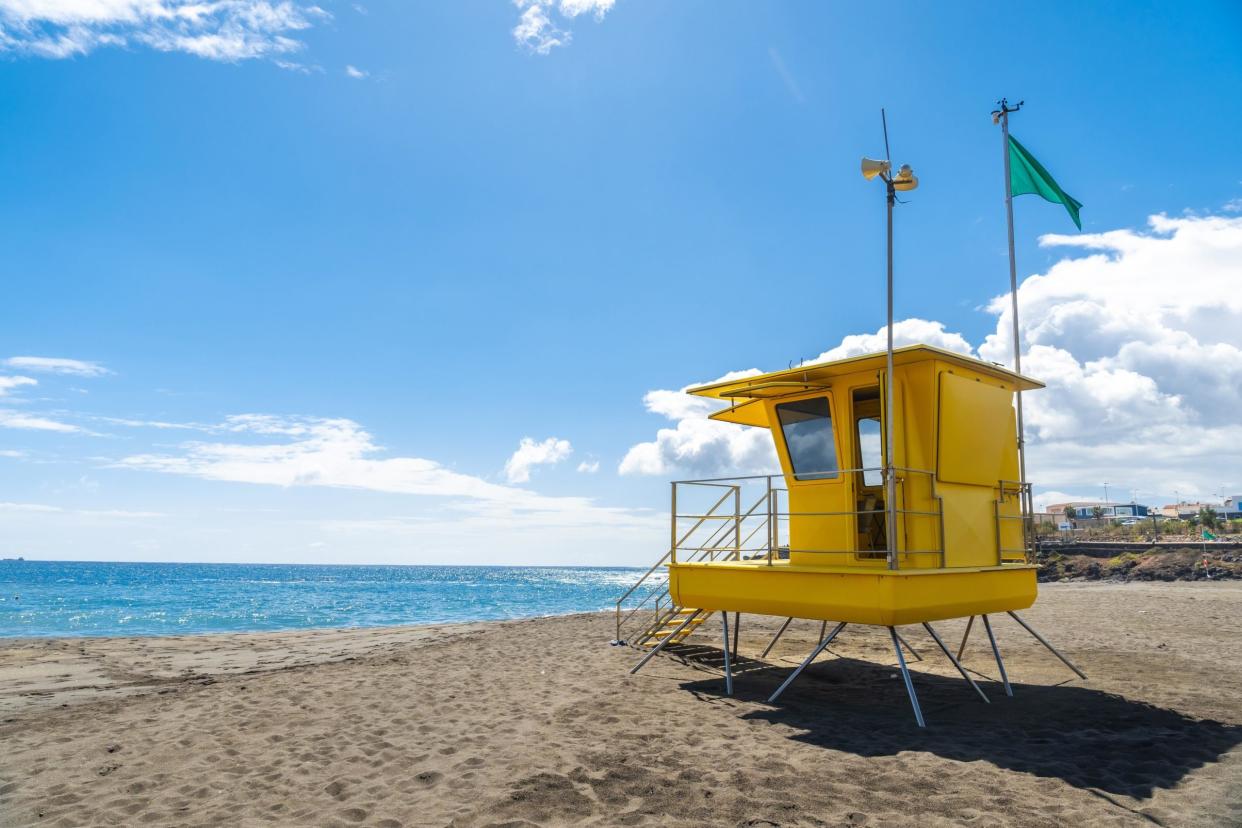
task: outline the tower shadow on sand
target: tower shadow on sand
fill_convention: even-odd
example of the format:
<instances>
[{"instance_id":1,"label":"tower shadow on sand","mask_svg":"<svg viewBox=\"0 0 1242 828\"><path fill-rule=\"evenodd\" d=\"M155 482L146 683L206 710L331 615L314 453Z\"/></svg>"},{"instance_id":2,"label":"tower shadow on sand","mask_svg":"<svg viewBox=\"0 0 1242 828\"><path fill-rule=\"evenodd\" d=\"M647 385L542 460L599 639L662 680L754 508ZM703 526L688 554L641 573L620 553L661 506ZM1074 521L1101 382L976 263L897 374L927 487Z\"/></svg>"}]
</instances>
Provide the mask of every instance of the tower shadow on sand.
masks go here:
<instances>
[{"instance_id":1,"label":"tower shadow on sand","mask_svg":"<svg viewBox=\"0 0 1242 828\"><path fill-rule=\"evenodd\" d=\"M904 751L920 751L962 762L985 761L1013 771L1063 780L1072 786L1143 799L1179 783L1191 771L1214 762L1242 741L1242 727L1199 718L1084 686L1013 684L1014 698L1006 697L1000 682L973 675L992 702L984 705L963 680L914 670L914 679L929 727L917 728L896 667L849 658L837 658L813 664L773 707L766 701L790 670L744 659L735 670L734 697L765 705L742 718L783 725L795 731L791 738L811 745L863 756L892 756ZM724 694L723 677L684 682L681 688L713 699ZM723 662L719 652L701 648L692 659L704 668Z\"/></svg>"}]
</instances>

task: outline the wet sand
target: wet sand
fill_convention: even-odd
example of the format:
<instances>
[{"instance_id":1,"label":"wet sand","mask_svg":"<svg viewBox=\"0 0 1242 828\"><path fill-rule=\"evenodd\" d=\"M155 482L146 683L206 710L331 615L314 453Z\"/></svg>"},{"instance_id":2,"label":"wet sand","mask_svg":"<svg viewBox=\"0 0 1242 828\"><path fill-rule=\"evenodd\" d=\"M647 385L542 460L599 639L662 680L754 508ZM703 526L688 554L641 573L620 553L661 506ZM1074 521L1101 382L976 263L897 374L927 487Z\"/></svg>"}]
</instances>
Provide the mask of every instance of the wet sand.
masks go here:
<instances>
[{"instance_id":1,"label":"wet sand","mask_svg":"<svg viewBox=\"0 0 1242 828\"><path fill-rule=\"evenodd\" d=\"M611 614L452 626L156 638L7 640L0 646L0 825L685 825L761 826L954 825L1242 826L1242 583L1178 584L1059 584L1042 586L1040 602L1024 615L1090 675L1082 683L1008 618L995 622L1016 697L1005 698L985 637L976 629L965 658L993 703L983 705L918 627L902 632L926 660L912 664L928 728L916 729L885 632L851 627L773 706L765 699L813 645L819 623L796 621L764 663L756 661L780 620L743 616L735 696L724 695L716 617L675 657L658 657L636 676L627 675L640 654L607 644L614 634ZM964 622L935 625L955 651Z\"/></svg>"}]
</instances>

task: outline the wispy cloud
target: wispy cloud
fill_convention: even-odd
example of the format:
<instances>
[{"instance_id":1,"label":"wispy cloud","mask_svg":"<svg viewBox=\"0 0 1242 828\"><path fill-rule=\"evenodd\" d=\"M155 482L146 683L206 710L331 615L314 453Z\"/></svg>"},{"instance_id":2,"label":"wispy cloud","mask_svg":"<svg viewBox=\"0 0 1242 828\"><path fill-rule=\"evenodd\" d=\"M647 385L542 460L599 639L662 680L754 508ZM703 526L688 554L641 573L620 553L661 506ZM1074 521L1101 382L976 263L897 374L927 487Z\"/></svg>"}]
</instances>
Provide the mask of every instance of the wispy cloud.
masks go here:
<instances>
[{"instance_id":1,"label":"wispy cloud","mask_svg":"<svg viewBox=\"0 0 1242 828\"><path fill-rule=\"evenodd\" d=\"M188 53L205 59L229 62L286 55L301 50L305 44L291 35L308 29L317 21L331 16L319 6L292 0L0 0L0 51L56 59L84 55L104 46L145 46L159 51Z\"/></svg>"},{"instance_id":2,"label":"wispy cloud","mask_svg":"<svg viewBox=\"0 0 1242 828\"><path fill-rule=\"evenodd\" d=\"M43 431L66 433L78 433L84 431L80 427L49 418L25 413L9 409L0 409L0 428Z\"/></svg>"},{"instance_id":3,"label":"wispy cloud","mask_svg":"<svg viewBox=\"0 0 1242 828\"><path fill-rule=\"evenodd\" d=\"M69 514L90 517L126 519L145 519L166 517L163 513L147 511L75 509L70 509L52 505L33 503L7 502L0 502L0 512L36 514Z\"/></svg>"},{"instance_id":4,"label":"wispy cloud","mask_svg":"<svg viewBox=\"0 0 1242 828\"><path fill-rule=\"evenodd\" d=\"M779 51L774 48L769 48L769 55L774 69L795 101L800 104L805 103L805 98L797 81L787 67Z\"/></svg>"},{"instance_id":5,"label":"wispy cloud","mask_svg":"<svg viewBox=\"0 0 1242 828\"><path fill-rule=\"evenodd\" d=\"M368 432L353 420L252 414L231 416L212 430L235 436L239 441L221 442L192 441L181 444L177 453L131 455L113 463L119 467L191 476L208 479L287 487L316 486L358 489L401 494L450 497L504 504L520 508L545 508L557 501L574 501L580 505L588 502L580 498L547 498L524 489L494 483L449 469L434 460L414 457L380 457L381 450Z\"/></svg>"},{"instance_id":6,"label":"wispy cloud","mask_svg":"<svg viewBox=\"0 0 1242 828\"><path fill-rule=\"evenodd\" d=\"M354 79L366 79L370 74L368 71L362 70L352 65L347 65L344 71L347 76Z\"/></svg>"},{"instance_id":7,"label":"wispy cloud","mask_svg":"<svg viewBox=\"0 0 1242 828\"><path fill-rule=\"evenodd\" d=\"M560 27L553 19L553 12L566 19L572 19L584 14L593 13L597 21L602 20L606 14L615 4L615 0L513 0L515 6L522 10L520 18L512 33L519 46L533 53L547 55L556 47L567 45L573 40L571 32Z\"/></svg>"},{"instance_id":8,"label":"wispy cloud","mask_svg":"<svg viewBox=\"0 0 1242 828\"><path fill-rule=\"evenodd\" d=\"M523 483L529 481L532 467L539 465L547 465L559 463L568 457L572 452L572 446L568 440L551 437L541 442L537 442L527 436L521 440L518 448L505 464L506 479L511 483Z\"/></svg>"},{"instance_id":9,"label":"wispy cloud","mask_svg":"<svg viewBox=\"0 0 1242 828\"><path fill-rule=\"evenodd\" d=\"M583 460L577 467L578 473L593 474L597 473L600 467L600 464L598 460Z\"/></svg>"},{"instance_id":10,"label":"wispy cloud","mask_svg":"<svg viewBox=\"0 0 1242 828\"><path fill-rule=\"evenodd\" d=\"M25 386L37 385L37 380L23 376L0 376L0 397L5 396L15 389Z\"/></svg>"},{"instance_id":11,"label":"wispy cloud","mask_svg":"<svg viewBox=\"0 0 1242 828\"><path fill-rule=\"evenodd\" d=\"M4 364L9 367L28 371L89 377L96 377L111 373L107 368L95 362L74 359L32 356L15 356L4 360ZM0 0L1 4L6 0Z\"/></svg>"},{"instance_id":12,"label":"wispy cloud","mask_svg":"<svg viewBox=\"0 0 1242 828\"><path fill-rule=\"evenodd\" d=\"M92 416L90 420L104 423L134 428L149 428L163 430L189 430L209 432L219 428L216 426L195 423L182 423L154 420L150 420L101 416Z\"/></svg>"}]
</instances>

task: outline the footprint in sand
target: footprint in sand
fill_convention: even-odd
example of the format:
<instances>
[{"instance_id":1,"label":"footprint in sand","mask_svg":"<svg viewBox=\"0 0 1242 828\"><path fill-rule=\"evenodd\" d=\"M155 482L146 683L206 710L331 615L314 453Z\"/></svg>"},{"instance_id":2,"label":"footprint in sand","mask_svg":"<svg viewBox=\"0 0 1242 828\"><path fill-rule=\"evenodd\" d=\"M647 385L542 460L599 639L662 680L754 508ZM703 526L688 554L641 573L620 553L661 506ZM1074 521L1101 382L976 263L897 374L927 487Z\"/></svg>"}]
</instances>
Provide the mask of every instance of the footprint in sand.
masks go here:
<instances>
[{"instance_id":1,"label":"footprint in sand","mask_svg":"<svg viewBox=\"0 0 1242 828\"><path fill-rule=\"evenodd\" d=\"M438 783L443 777L442 773L435 771L424 771L416 775L415 779L426 787L430 787Z\"/></svg>"}]
</instances>

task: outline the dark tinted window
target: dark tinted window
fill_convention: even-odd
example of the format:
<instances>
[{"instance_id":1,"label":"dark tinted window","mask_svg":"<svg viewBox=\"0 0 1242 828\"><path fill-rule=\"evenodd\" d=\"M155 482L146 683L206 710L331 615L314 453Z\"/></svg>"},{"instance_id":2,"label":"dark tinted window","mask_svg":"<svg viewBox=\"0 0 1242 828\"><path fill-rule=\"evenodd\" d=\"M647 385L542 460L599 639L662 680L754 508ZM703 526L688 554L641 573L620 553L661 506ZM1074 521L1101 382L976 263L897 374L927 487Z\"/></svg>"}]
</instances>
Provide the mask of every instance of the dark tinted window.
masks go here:
<instances>
[{"instance_id":1,"label":"dark tinted window","mask_svg":"<svg viewBox=\"0 0 1242 828\"><path fill-rule=\"evenodd\" d=\"M836 478L838 469L828 398L822 397L777 405L776 410L796 480L811 480Z\"/></svg>"}]
</instances>

